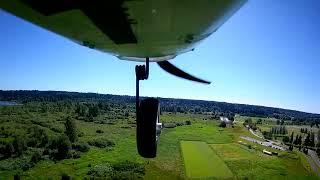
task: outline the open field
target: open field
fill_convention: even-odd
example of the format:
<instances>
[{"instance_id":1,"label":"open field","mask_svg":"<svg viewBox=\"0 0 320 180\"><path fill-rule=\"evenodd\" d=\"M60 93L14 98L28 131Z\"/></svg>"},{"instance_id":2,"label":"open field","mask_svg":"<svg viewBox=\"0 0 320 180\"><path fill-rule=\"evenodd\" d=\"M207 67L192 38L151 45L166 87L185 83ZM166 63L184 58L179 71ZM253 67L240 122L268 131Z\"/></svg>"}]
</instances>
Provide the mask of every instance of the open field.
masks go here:
<instances>
[{"instance_id":1,"label":"open field","mask_svg":"<svg viewBox=\"0 0 320 180\"><path fill-rule=\"evenodd\" d=\"M260 148L254 148L250 149L246 146L235 143L229 144L211 145L211 147L224 161L232 172L236 178L244 178L246 177L250 179L268 179L271 175L273 179L286 179L284 178L293 179L297 179L312 178L310 175L311 169L306 169L303 165L305 159L301 159L301 156L294 153L283 153L278 156L271 156L263 154ZM316 179L316 177L313 178Z\"/></svg>"},{"instance_id":2,"label":"open field","mask_svg":"<svg viewBox=\"0 0 320 180\"><path fill-rule=\"evenodd\" d=\"M210 147L221 157L225 160L229 160L246 159L250 159L255 157L255 151L252 149L248 149L246 146L238 144L239 143L229 143L227 144L211 144Z\"/></svg>"},{"instance_id":3,"label":"open field","mask_svg":"<svg viewBox=\"0 0 320 180\"><path fill-rule=\"evenodd\" d=\"M210 177L222 179L231 178L234 177L229 169L220 158L220 157L215 154L210 148L207 143L199 141L181 141L181 146L186 172L187 177L192 178L206 178Z\"/></svg>"}]
</instances>

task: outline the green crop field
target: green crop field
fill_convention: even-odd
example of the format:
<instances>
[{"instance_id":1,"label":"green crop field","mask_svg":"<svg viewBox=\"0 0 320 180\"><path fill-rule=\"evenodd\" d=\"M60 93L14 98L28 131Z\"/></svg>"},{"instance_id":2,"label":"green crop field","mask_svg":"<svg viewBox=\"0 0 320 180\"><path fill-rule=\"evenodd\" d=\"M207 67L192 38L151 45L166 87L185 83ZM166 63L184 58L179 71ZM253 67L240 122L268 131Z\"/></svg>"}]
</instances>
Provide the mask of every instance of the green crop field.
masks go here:
<instances>
[{"instance_id":1,"label":"green crop field","mask_svg":"<svg viewBox=\"0 0 320 180\"><path fill-rule=\"evenodd\" d=\"M220 178L232 178L232 173L222 160L210 148L207 143L199 141L181 141L181 145L183 157L184 160L187 177L192 178L205 178L209 177Z\"/></svg>"}]
</instances>

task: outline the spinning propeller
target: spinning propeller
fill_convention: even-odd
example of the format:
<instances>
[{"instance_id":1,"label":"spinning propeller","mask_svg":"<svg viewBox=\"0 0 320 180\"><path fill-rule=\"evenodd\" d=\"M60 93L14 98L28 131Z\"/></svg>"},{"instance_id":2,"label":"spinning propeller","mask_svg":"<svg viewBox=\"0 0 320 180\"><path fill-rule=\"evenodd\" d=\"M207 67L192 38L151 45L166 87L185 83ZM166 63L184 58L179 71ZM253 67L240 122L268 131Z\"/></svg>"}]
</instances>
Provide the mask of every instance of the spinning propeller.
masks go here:
<instances>
[{"instance_id":1,"label":"spinning propeller","mask_svg":"<svg viewBox=\"0 0 320 180\"><path fill-rule=\"evenodd\" d=\"M193 76L181 70L172 64L167 61L160 61L162 62L157 62L157 63L162 69L171 74L181 78L197 82L208 84L212 83L211 82L204 80L201 79Z\"/></svg>"}]
</instances>

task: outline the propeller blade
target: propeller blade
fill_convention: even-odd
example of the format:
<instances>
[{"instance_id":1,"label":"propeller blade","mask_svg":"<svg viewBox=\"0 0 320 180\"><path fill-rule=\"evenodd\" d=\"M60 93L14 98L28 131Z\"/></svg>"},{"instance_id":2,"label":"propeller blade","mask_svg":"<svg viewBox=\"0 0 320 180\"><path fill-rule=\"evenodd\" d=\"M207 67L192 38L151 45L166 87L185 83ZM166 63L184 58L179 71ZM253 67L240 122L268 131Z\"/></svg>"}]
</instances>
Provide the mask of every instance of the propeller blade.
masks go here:
<instances>
[{"instance_id":1,"label":"propeller blade","mask_svg":"<svg viewBox=\"0 0 320 180\"><path fill-rule=\"evenodd\" d=\"M179 77L182 78L193 81L207 84L210 84L211 82L200 79L189 74L183 71L176 67L172 64L167 61L159 61L161 62L157 62L157 63L162 69L171 74Z\"/></svg>"}]
</instances>

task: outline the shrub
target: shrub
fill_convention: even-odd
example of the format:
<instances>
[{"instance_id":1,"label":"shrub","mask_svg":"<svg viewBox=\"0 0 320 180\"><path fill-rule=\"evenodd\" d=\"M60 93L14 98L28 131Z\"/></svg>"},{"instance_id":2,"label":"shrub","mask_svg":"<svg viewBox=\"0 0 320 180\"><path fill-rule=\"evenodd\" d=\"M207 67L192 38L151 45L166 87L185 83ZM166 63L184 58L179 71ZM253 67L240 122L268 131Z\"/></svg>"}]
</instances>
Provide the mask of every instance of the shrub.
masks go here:
<instances>
[{"instance_id":1,"label":"shrub","mask_svg":"<svg viewBox=\"0 0 320 180\"><path fill-rule=\"evenodd\" d=\"M303 150L304 153L307 154L308 154L308 149L304 147Z\"/></svg>"},{"instance_id":2,"label":"shrub","mask_svg":"<svg viewBox=\"0 0 320 180\"><path fill-rule=\"evenodd\" d=\"M11 159L2 160L0 164L0 172L6 171L17 172L22 172L19 170L27 170L33 166L32 162L31 164L30 161L30 157L26 156L22 156L18 158L9 158ZM16 171L17 170L19 171Z\"/></svg>"},{"instance_id":3,"label":"shrub","mask_svg":"<svg viewBox=\"0 0 320 180\"><path fill-rule=\"evenodd\" d=\"M37 151L35 152L34 152L31 158L30 162L34 164L35 164L40 161L42 157L41 158L41 154Z\"/></svg>"},{"instance_id":4,"label":"shrub","mask_svg":"<svg viewBox=\"0 0 320 180\"><path fill-rule=\"evenodd\" d=\"M99 129L95 131L97 132L95 133L104 133L104 131Z\"/></svg>"},{"instance_id":5,"label":"shrub","mask_svg":"<svg viewBox=\"0 0 320 180\"><path fill-rule=\"evenodd\" d=\"M25 140L22 137L18 136L19 137L15 137L14 141L12 143L14 150L17 156L23 155L22 154L26 149L27 148Z\"/></svg>"},{"instance_id":6,"label":"shrub","mask_svg":"<svg viewBox=\"0 0 320 180\"><path fill-rule=\"evenodd\" d=\"M57 133L62 133L63 131L63 130L57 127L50 127L50 131L51 130Z\"/></svg>"},{"instance_id":7,"label":"shrub","mask_svg":"<svg viewBox=\"0 0 320 180\"><path fill-rule=\"evenodd\" d=\"M89 145L98 147L100 148L111 147L115 146L115 143L113 141L106 139L102 138L104 139L96 139L89 141L88 142Z\"/></svg>"},{"instance_id":8,"label":"shrub","mask_svg":"<svg viewBox=\"0 0 320 180\"><path fill-rule=\"evenodd\" d=\"M113 180L114 179L142 179L144 174L145 174L145 168L143 164L141 164L129 161L123 161L113 164L114 174Z\"/></svg>"},{"instance_id":9,"label":"shrub","mask_svg":"<svg viewBox=\"0 0 320 180\"><path fill-rule=\"evenodd\" d=\"M183 126L185 124L181 122L177 122L176 125L177 126Z\"/></svg>"},{"instance_id":10,"label":"shrub","mask_svg":"<svg viewBox=\"0 0 320 180\"><path fill-rule=\"evenodd\" d=\"M164 123L164 128L175 128L176 126L176 124L174 123Z\"/></svg>"},{"instance_id":11,"label":"shrub","mask_svg":"<svg viewBox=\"0 0 320 180\"><path fill-rule=\"evenodd\" d=\"M142 179L144 174L145 174L145 169L143 164L127 161L122 161L124 162L120 162L112 164L112 165L108 163L103 164L94 166L93 167L89 166L87 167L91 167L87 174L91 176L91 178L115 179Z\"/></svg>"},{"instance_id":12,"label":"shrub","mask_svg":"<svg viewBox=\"0 0 320 180\"><path fill-rule=\"evenodd\" d=\"M27 145L29 147L36 147L37 145L37 139L33 137L29 137L31 138L28 138Z\"/></svg>"},{"instance_id":13,"label":"shrub","mask_svg":"<svg viewBox=\"0 0 320 180\"><path fill-rule=\"evenodd\" d=\"M72 144L72 149L82 152L86 152L89 151L90 147L87 143L74 143L76 144Z\"/></svg>"},{"instance_id":14,"label":"shrub","mask_svg":"<svg viewBox=\"0 0 320 180\"><path fill-rule=\"evenodd\" d=\"M80 158L81 156L79 152L75 151L73 151L70 155L71 158L76 159Z\"/></svg>"},{"instance_id":15,"label":"shrub","mask_svg":"<svg viewBox=\"0 0 320 180\"><path fill-rule=\"evenodd\" d=\"M84 132L79 132L78 135L78 137L83 137L85 135Z\"/></svg>"},{"instance_id":16,"label":"shrub","mask_svg":"<svg viewBox=\"0 0 320 180\"><path fill-rule=\"evenodd\" d=\"M1 150L1 154L5 155L3 156L5 157L9 157L13 154L15 150L13 144L12 146L12 142L9 142L7 143L0 148Z\"/></svg>"},{"instance_id":17,"label":"shrub","mask_svg":"<svg viewBox=\"0 0 320 180\"><path fill-rule=\"evenodd\" d=\"M95 119L91 116L88 117L83 121L88 122L93 122L94 120Z\"/></svg>"},{"instance_id":18,"label":"shrub","mask_svg":"<svg viewBox=\"0 0 320 180\"><path fill-rule=\"evenodd\" d=\"M57 152L55 158L58 159L63 159L67 157L70 149L71 149L71 144L67 136L63 135L58 138L56 143L57 147Z\"/></svg>"},{"instance_id":19,"label":"shrub","mask_svg":"<svg viewBox=\"0 0 320 180\"><path fill-rule=\"evenodd\" d=\"M15 174L14 176L14 180L20 180L21 179L19 174Z\"/></svg>"},{"instance_id":20,"label":"shrub","mask_svg":"<svg viewBox=\"0 0 320 180\"><path fill-rule=\"evenodd\" d=\"M70 180L71 178L68 174L64 173L62 173L61 176L61 180Z\"/></svg>"},{"instance_id":21,"label":"shrub","mask_svg":"<svg viewBox=\"0 0 320 180\"><path fill-rule=\"evenodd\" d=\"M43 147L48 144L48 140L49 138L47 132L43 129L45 128L41 128L38 126L33 126L29 128L28 131L29 136L27 144L30 147Z\"/></svg>"},{"instance_id":22,"label":"shrub","mask_svg":"<svg viewBox=\"0 0 320 180\"><path fill-rule=\"evenodd\" d=\"M139 173L144 174L145 170L143 165L135 162L127 161L128 160L124 161L113 164L113 167L115 171L132 171L136 173Z\"/></svg>"},{"instance_id":23,"label":"shrub","mask_svg":"<svg viewBox=\"0 0 320 180\"><path fill-rule=\"evenodd\" d=\"M130 126L121 126L120 128L126 129L131 128Z\"/></svg>"},{"instance_id":24,"label":"shrub","mask_svg":"<svg viewBox=\"0 0 320 180\"><path fill-rule=\"evenodd\" d=\"M20 166L23 171L27 171L28 170L34 166L34 164L26 161L24 161L24 163L23 161L21 165L20 163Z\"/></svg>"},{"instance_id":25,"label":"shrub","mask_svg":"<svg viewBox=\"0 0 320 180\"><path fill-rule=\"evenodd\" d=\"M191 125L191 122L192 121L188 120L184 123L187 125Z\"/></svg>"},{"instance_id":26,"label":"shrub","mask_svg":"<svg viewBox=\"0 0 320 180\"><path fill-rule=\"evenodd\" d=\"M113 170L112 166L108 163L104 163L106 164L96 165L93 167L91 167L87 174L93 177L108 178L112 179L111 178L114 174L113 175Z\"/></svg>"},{"instance_id":27,"label":"shrub","mask_svg":"<svg viewBox=\"0 0 320 180\"><path fill-rule=\"evenodd\" d=\"M50 150L46 148L45 150L44 148L43 155L49 155L49 152Z\"/></svg>"},{"instance_id":28,"label":"shrub","mask_svg":"<svg viewBox=\"0 0 320 180\"><path fill-rule=\"evenodd\" d=\"M219 127L225 128L226 126L226 122L222 121L219 125Z\"/></svg>"}]
</instances>

